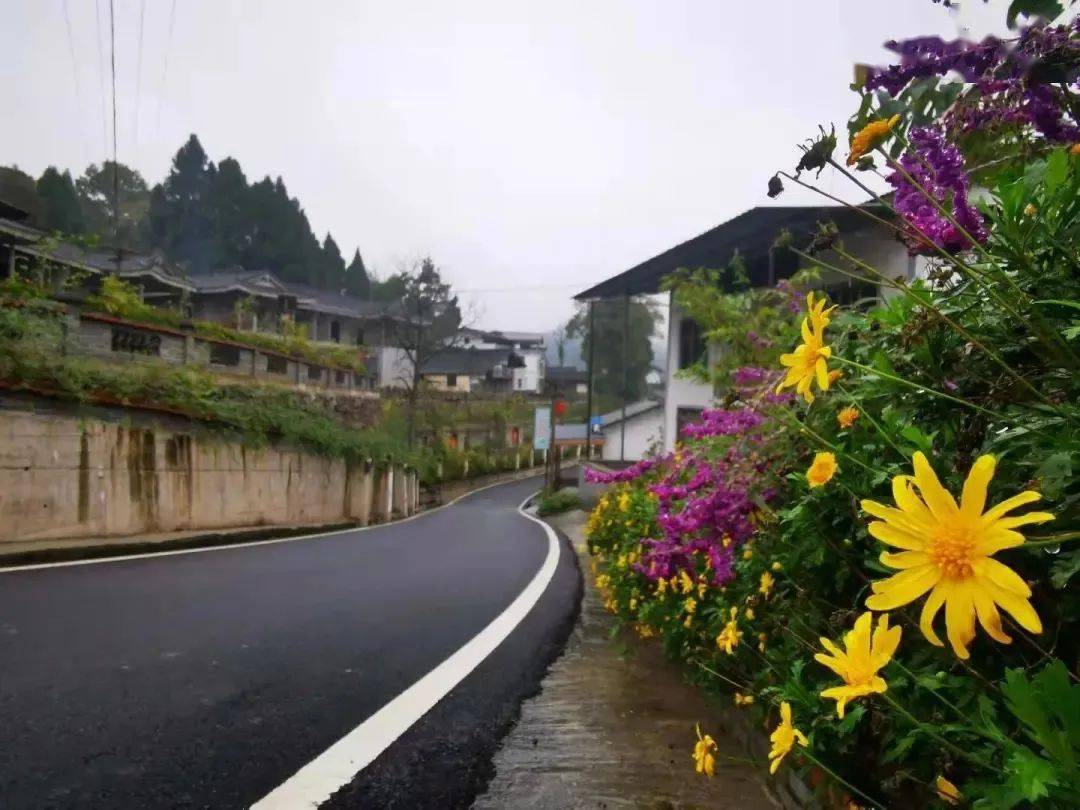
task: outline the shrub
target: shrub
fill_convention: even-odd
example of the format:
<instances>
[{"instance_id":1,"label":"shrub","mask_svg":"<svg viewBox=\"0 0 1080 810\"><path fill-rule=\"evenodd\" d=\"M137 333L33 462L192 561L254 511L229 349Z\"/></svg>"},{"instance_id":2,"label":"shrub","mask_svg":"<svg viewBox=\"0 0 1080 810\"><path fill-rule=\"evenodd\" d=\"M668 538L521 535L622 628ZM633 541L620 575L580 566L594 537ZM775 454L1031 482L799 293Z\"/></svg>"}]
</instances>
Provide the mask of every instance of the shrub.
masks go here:
<instances>
[{"instance_id":1,"label":"shrub","mask_svg":"<svg viewBox=\"0 0 1080 810\"><path fill-rule=\"evenodd\" d=\"M570 489L554 491L545 490L538 499L537 514L542 517L555 514L559 514L570 510L580 508L582 504L581 499L576 490Z\"/></svg>"}]
</instances>

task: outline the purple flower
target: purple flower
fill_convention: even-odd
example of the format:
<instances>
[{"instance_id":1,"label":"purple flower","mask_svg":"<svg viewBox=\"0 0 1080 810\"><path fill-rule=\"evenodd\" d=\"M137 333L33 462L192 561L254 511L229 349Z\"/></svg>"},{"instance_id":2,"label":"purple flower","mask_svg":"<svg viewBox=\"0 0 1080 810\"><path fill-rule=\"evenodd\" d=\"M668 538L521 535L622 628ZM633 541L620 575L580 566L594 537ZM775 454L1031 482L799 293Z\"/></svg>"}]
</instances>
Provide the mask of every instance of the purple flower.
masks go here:
<instances>
[{"instance_id":1,"label":"purple flower","mask_svg":"<svg viewBox=\"0 0 1080 810\"><path fill-rule=\"evenodd\" d=\"M982 216L971 206L968 197L969 183L960 149L946 141L943 132L937 128L917 128L908 133L912 148L900 158L903 171L894 171L887 179L896 190L894 204L906 224L907 232L904 238L911 253L934 253L926 240L949 252L955 252L972 247L972 241L981 244L988 238ZM936 203L951 213L952 221L941 212Z\"/></svg>"}]
</instances>

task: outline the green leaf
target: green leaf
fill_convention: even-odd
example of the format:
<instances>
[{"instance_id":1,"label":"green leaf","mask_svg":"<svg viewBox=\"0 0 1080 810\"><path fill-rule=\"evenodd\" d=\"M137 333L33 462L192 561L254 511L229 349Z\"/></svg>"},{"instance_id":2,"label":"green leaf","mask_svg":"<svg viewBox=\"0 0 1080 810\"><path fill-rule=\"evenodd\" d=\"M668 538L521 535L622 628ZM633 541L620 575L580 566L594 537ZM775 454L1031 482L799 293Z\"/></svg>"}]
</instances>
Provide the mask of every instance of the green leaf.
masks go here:
<instances>
[{"instance_id":1,"label":"green leaf","mask_svg":"<svg viewBox=\"0 0 1080 810\"><path fill-rule=\"evenodd\" d=\"M1009 28L1015 28L1017 17L1021 15L1026 17L1037 16L1052 20L1062 13L1063 9L1060 3L1055 0L1013 0L1008 9L1006 22Z\"/></svg>"},{"instance_id":2,"label":"green leaf","mask_svg":"<svg viewBox=\"0 0 1080 810\"><path fill-rule=\"evenodd\" d=\"M1059 785L1053 764L1035 754L1025 747L1019 747L1010 754L1006 766L1010 776L1009 784L1020 792L1030 802L1049 796L1048 787Z\"/></svg>"},{"instance_id":3,"label":"green leaf","mask_svg":"<svg viewBox=\"0 0 1080 810\"><path fill-rule=\"evenodd\" d=\"M1080 551L1076 551L1064 556L1056 561L1052 567L1051 572L1051 581L1054 588L1059 589L1064 589L1069 580L1080 571Z\"/></svg>"},{"instance_id":4,"label":"green leaf","mask_svg":"<svg viewBox=\"0 0 1080 810\"><path fill-rule=\"evenodd\" d=\"M1072 454L1065 451L1059 451L1048 456L1039 467L1037 473L1042 481L1041 491L1049 498L1056 499L1060 496L1064 487L1071 483L1073 467L1072 462Z\"/></svg>"}]
</instances>

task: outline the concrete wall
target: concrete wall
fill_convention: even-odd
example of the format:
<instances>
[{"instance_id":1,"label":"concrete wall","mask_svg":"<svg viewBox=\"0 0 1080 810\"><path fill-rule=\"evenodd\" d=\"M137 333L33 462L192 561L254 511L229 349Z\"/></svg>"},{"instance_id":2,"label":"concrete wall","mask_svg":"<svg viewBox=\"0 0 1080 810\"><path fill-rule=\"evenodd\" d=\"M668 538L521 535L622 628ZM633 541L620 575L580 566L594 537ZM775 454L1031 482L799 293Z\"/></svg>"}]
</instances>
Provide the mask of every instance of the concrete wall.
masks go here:
<instances>
[{"instance_id":1,"label":"concrete wall","mask_svg":"<svg viewBox=\"0 0 1080 810\"><path fill-rule=\"evenodd\" d=\"M399 516L414 512L416 497L407 489L416 474L399 469L393 477L368 464L353 464L278 447L257 449L202 436L175 426L164 428L145 420L135 427L128 422L17 410L0 410L0 542L66 538L106 538L148 533L269 525L325 524L352 520L361 524L389 518L388 480L398 477L406 494L393 504Z\"/></svg>"},{"instance_id":2,"label":"concrete wall","mask_svg":"<svg viewBox=\"0 0 1080 810\"><path fill-rule=\"evenodd\" d=\"M601 459L607 461L623 460L632 461L641 460L653 450L664 445L664 429L665 411L659 407L640 415L612 425L605 427ZM622 435L625 427L625 455L621 457L622 447Z\"/></svg>"}]
</instances>

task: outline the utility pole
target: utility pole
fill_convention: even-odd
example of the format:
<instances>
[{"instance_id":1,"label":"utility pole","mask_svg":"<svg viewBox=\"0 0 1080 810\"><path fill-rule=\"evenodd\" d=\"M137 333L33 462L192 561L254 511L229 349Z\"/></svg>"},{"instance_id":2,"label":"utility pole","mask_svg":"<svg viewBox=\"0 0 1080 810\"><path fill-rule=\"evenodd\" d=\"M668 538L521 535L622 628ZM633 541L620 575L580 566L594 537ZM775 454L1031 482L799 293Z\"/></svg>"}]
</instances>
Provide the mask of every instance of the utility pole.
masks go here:
<instances>
[{"instance_id":1,"label":"utility pole","mask_svg":"<svg viewBox=\"0 0 1080 810\"><path fill-rule=\"evenodd\" d=\"M592 426L593 382L593 363L595 342L594 327L594 301L589 300L588 323L589 347L587 362L587 403L586 429L586 459L590 459L592 454Z\"/></svg>"}]
</instances>

